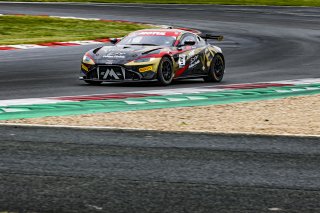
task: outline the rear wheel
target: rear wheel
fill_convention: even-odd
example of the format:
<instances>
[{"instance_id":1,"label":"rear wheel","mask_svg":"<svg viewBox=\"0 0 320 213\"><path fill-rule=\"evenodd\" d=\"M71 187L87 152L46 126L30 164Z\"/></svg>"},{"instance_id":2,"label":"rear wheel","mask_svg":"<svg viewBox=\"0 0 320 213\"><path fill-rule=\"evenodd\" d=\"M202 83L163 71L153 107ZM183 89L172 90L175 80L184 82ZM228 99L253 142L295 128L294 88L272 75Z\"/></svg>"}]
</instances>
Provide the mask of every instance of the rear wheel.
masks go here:
<instances>
[{"instance_id":1,"label":"rear wheel","mask_svg":"<svg viewBox=\"0 0 320 213\"><path fill-rule=\"evenodd\" d=\"M159 64L158 70L157 73L157 78L161 85L169 85L172 81L174 75L173 72L173 68L172 61L167 57L163 57L165 58L162 58Z\"/></svg>"},{"instance_id":2,"label":"rear wheel","mask_svg":"<svg viewBox=\"0 0 320 213\"><path fill-rule=\"evenodd\" d=\"M99 81L85 80L84 80L87 84L94 85L99 85L103 82Z\"/></svg>"},{"instance_id":3,"label":"rear wheel","mask_svg":"<svg viewBox=\"0 0 320 213\"><path fill-rule=\"evenodd\" d=\"M221 55L220 54L216 54L218 55L215 55L211 63L209 73L208 71L208 76L204 77L204 80L207 82L219 82L223 79L225 67L225 64L223 59Z\"/></svg>"}]
</instances>

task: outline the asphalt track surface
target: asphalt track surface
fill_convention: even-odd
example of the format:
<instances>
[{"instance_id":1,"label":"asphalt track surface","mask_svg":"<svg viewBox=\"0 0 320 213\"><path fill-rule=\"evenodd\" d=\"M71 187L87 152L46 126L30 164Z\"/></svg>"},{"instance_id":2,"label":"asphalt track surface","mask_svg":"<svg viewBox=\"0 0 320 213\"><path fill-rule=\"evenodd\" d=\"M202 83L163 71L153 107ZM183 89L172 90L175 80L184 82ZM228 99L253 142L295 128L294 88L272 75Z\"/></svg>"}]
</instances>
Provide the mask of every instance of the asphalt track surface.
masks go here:
<instances>
[{"instance_id":1,"label":"asphalt track surface","mask_svg":"<svg viewBox=\"0 0 320 213\"><path fill-rule=\"evenodd\" d=\"M320 147L319 138L271 137L245 136L237 135L233 136L223 135L167 133L132 131L117 131L50 128L6 127L1 126L0 131L1 136L0 163L0 210L27 210L31 212L224 212L271 212L275 210L282 212L320 212L320 183L319 179Z\"/></svg>"},{"instance_id":2,"label":"asphalt track surface","mask_svg":"<svg viewBox=\"0 0 320 213\"><path fill-rule=\"evenodd\" d=\"M109 131L12 127L0 126L0 210L6 210L40 212L239 212L320 212L320 207L320 155L319 138L240 136L122 131ZM92 6L57 4L14 4L0 3L0 13L46 14L65 16L91 17L149 22L159 24L170 24L223 34L227 38L221 45L227 58L227 71L224 84L319 77L320 56L320 8L261 7L154 5L147 6L135 5L105 5L97 4ZM160 89L152 84L137 85L109 84L98 87L85 85L78 81L79 63L83 52L95 46L81 46L0 52L0 99L24 98L69 95L76 95ZM179 88L209 85L196 80L174 83L168 88Z\"/></svg>"},{"instance_id":3,"label":"asphalt track surface","mask_svg":"<svg viewBox=\"0 0 320 213\"><path fill-rule=\"evenodd\" d=\"M225 84L294 79L320 77L319 67L320 63L320 8L298 7L294 8L284 7L252 7L216 6L160 5L129 5L125 4L117 5L111 4L107 5L103 4L88 5L74 4L0 3L0 13L11 14L45 14L61 16L69 16L137 21L159 24L163 24L195 28L207 32L225 35L225 42L217 43L223 50L226 57L226 69ZM92 46L64 47L32 50L0 51L0 99L27 98L55 96L94 94L160 89L153 84L109 84L102 86L88 86L78 80L80 61L84 52L96 46ZM200 80L189 80L173 84L168 88L179 88L209 85L204 83Z\"/></svg>"}]
</instances>

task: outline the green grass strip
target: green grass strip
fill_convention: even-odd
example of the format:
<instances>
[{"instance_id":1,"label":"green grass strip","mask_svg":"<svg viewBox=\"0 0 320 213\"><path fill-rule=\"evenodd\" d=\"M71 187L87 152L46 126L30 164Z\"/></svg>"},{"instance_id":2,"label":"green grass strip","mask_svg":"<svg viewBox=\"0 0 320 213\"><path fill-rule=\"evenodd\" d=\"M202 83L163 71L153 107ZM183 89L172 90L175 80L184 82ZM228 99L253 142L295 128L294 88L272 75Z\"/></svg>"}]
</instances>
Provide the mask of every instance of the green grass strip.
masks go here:
<instances>
[{"instance_id":1,"label":"green grass strip","mask_svg":"<svg viewBox=\"0 0 320 213\"><path fill-rule=\"evenodd\" d=\"M159 1L151 0L32 0L28 1L14 0L12 1L27 2L31 2L29 1L36 2L87 2L110 3L140 3L167 4L212 4L235 5L258 5L279 6L310 6L319 7L320 5L320 1L318 0L196 0L198 1L190 0L157 0Z\"/></svg>"},{"instance_id":2,"label":"green grass strip","mask_svg":"<svg viewBox=\"0 0 320 213\"><path fill-rule=\"evenodd\" d=\"M9 16L0 16L0 45L17 44L33 44L50 42L63 41L89 40L101 38L116 37L121 37L133 31L146 28L150 28L150 26L140 24L136 24L116 22L107 22L92 20L65 19L40 16Z\"/></svg>"},{"instance_id":3,"label":"green grass strip","mask_svg":"<svg viewBox=\"0 0 320 213\"><path fill-rule=\"evenodd\" d=\"M86 114L108 112L132 111L141 110L159 109L179 107L204 106L208 105L225 104L263 100L267 100L298 96L320 94L320 84L311 84L309 85L302 85L279 87L274 87L255 89L234 90L218 92L209 92L197 94L170 95L166 96L156 96L140 98L131 98L119 100L119 99L106 100L88 101L51 104L27 105L10 106L6 107L0 107L0 120L6 120L26 118L32 118L50 116L60 116ZM9 110L14 112L4 112Z\"/></svg>"}]
</instances>

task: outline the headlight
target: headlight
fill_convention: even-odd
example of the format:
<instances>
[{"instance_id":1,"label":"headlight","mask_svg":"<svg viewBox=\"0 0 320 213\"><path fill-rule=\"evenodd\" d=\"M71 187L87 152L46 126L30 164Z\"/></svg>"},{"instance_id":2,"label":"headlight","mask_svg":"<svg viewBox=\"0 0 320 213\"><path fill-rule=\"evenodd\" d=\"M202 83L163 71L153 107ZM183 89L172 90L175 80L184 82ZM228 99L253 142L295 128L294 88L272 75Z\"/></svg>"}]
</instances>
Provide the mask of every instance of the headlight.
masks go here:
<instances>
[{"instance_id":1,"label":"headlight","mask_svg":"<svg viewBox=\"0 0 320 213\"><path fill-rule=\"evenodd\" d=\"M83 61L82 59L83 63L93 65L95 64L94 60L87 54L86 53L83 57Z\"/></svg>"},{"instance_id":2,"label":"headlight","mask_svg":"<svg viewBox=\"0 0 320 213\"><path fill-rule=\"evenodd\" d=\"M138 59L133 62L135 62L139 63L146 62L150 62L156 59L154 58L140 58L142 59Z\"/></svg>"}]
</instances>

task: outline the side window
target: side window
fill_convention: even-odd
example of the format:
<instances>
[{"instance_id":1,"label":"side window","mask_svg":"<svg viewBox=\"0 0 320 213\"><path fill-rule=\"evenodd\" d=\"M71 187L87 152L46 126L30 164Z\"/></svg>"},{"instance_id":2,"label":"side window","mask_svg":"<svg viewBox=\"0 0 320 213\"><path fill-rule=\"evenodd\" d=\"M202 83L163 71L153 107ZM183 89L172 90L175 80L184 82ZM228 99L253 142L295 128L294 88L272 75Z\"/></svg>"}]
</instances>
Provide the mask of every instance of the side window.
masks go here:
<instances>
[{"instance_id":1,"label":"side window","mask_svg":"<svg viewBox=\"0 0 320 213\"><path fill-rule=\"evenodd\" d=\"M196 37L194 35L190 34L185 34L187 35L184 35L180 43L183 44L184 44L184 42L188 40L195 41L197 43Z\"/></svg>"}]
</instances>

